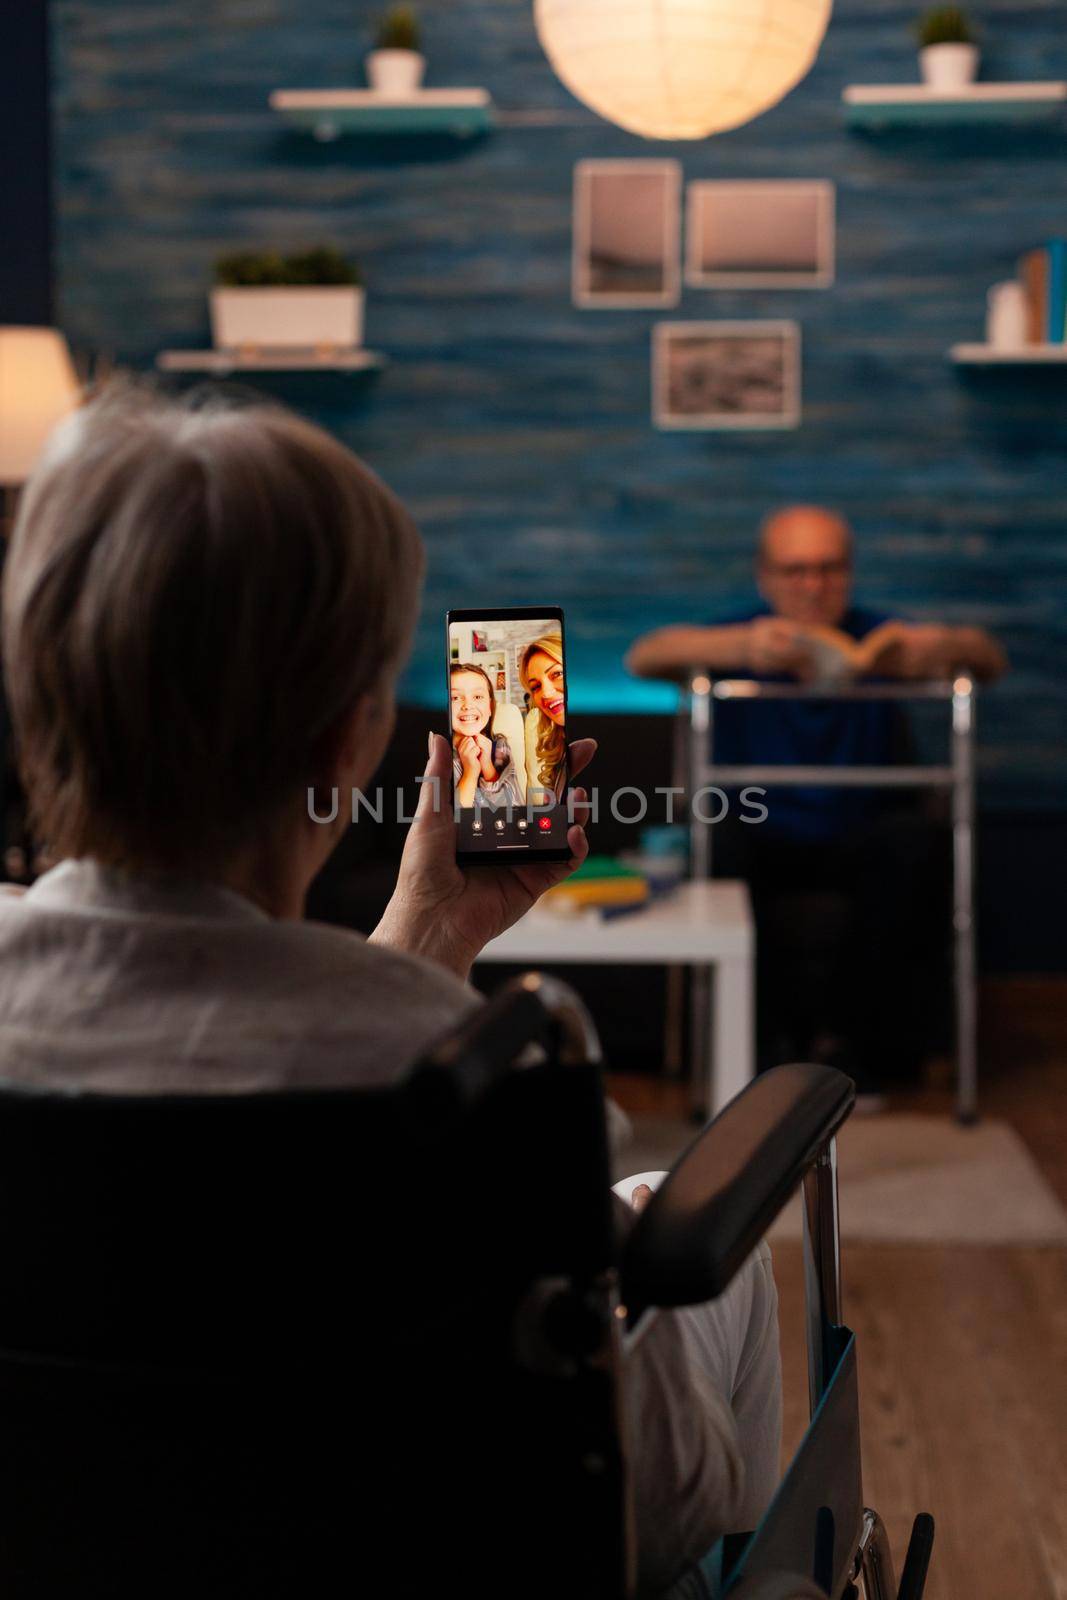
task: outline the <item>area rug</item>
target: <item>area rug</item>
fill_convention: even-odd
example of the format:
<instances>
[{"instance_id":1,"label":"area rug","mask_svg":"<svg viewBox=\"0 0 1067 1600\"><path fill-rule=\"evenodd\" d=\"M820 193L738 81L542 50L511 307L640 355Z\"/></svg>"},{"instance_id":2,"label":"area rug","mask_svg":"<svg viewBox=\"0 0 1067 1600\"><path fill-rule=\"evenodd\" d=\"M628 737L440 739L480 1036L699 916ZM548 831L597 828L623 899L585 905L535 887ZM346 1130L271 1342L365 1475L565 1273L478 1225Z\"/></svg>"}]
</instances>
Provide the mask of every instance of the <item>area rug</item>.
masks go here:
<instances>
[{"instance_id":1,"label":"area rug","mask_svg":"<svg viewBox=\"0 0 1067 1600\"><path fill-rule=\"evenodd\" d=\"M983 1120L973 1127L962 1127L948 1118L889 1113L850 1118L838 1140L841 1229L843 1238L854 1241L978 1245L1067 1245L1067 1214L1015 1131L998 1120ZM694 1127L678 1119L634 1117L632 1142L621 1152L616 1164L619 1176L666 1167L693 1139ZM796 1196L771 1231L771 1239L801 1237L800 1201Z\"/></svg>"}]
</instances>

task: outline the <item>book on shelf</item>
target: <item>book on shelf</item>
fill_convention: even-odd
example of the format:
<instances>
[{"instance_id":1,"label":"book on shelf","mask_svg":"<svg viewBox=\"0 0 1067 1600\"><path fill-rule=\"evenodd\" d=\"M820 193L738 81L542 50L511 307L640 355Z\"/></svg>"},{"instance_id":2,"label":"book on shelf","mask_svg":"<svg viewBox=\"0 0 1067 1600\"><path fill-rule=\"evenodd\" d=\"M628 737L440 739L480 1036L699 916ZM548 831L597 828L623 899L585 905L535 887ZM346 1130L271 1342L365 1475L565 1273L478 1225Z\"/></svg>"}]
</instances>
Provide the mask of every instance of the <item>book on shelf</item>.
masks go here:
<instances>
[{"instance_id":1,"label":"book on shelf","mask_svg":"<svg viewBox=\"0 0 1067 1600\"><path fill-rule=\"evenodd\" d=\"M1060 343L1064 341L1065 321L1067 314L1067 240L1058 237L1047 244L1049 263L1048 317L1047 338L1049 343Z\"/></svg>"},{"instance_id":2,"label":"book on shelf","mask_svg":"<svg viewBox=\"0 0 1067 1600\"><path fill-rule=\"evenodd\" d=\"M1024 288L1027 304L1027 341L1036 344L1045 342L1048 318L1048 254L1043 248L1031 249L1018 259L1017 275Z\"/></svg>"},{"instance_id":3,"label":"book on shelf","mask_svg":"<svg viewBox=\"0 0 1067 1600\"><path fill-rule=\"evenodd\" d=\"M1028 341L1037 344L1056 344L1065 342L1065 325L1067 321L1067 238L1054 238L1044 245L1026 252L1018 259L1017 275L1026 292Z\"/></svg>"}]
</instances>

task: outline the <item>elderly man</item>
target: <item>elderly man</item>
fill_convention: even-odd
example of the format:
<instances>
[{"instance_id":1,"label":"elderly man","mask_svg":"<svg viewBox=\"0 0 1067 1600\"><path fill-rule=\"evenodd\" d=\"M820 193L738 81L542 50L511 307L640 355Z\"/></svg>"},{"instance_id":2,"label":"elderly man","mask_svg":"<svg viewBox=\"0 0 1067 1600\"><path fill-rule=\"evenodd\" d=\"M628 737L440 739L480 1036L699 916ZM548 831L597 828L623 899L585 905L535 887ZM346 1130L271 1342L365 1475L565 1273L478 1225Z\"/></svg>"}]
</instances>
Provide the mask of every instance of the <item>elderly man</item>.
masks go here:
<instances>
[{"instance_id":1,"label":"elderly man","mask_svg":"<svg viewBox=\"0 0 1067 1600\"><path fill-rule=\"evenodd\" d=\"M940 917L930 915L929 902L942 886L936 839L911 802L871 789L780 787L767 794L768 817L760 826L724 824L714 838L717 869L749 879L756 909L761 961L761 1055L764 1065L796 1053L832 1058L866 1085L896 1074L919 1050L925 1022L922 974L935 970ZM642 677L678 676L691 666L775 681L794 679L832 683L859 676L925 680L966 668L982 681L993 681L1007 665L1000 646L981 629L895 620L853 603L853 536L843 517L819 507L793 506L769 515L761 530L755 574L762 604L742 617L715 625L671 626L643 636L629 651L628 667ZM906 731L899 708L887 702L848 703L829 701L723 704L716 713L715 752L725 764L889 765L906 751Z\"/></svg>"},{"instance_id":2,"label":"elderly man","mask_svg":"<svg viewBox=\"0 0 1067 1600\"><path fill-rule=\"evenodd\" d=\"M881 677L930 678L963 666L985 681L997 677L1007 664L1001 648L980 628L898 622L853 603L853 538L847 522L835 512L812 506L794 506L772 513L762 525L756 564L757 585L764 604L738 620L713 626L674 626L646 634L633 645L627 660L631 671L646 677L671 676L691 665L768 677L824 675L829 652L838 651L843 669L854 675L875 672Z\"/></svg>"}]
</instances>

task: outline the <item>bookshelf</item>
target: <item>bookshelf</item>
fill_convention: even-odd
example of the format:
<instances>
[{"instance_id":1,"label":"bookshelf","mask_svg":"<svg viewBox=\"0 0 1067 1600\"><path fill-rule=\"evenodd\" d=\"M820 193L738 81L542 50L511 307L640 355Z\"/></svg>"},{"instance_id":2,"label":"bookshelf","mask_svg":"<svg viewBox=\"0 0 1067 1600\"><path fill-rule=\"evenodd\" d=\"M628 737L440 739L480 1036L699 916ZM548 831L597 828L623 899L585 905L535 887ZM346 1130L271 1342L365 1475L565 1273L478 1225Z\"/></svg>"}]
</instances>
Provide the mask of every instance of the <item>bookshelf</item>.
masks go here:
<instances>
[{"instance_id":1,"label":"bookshelf","mask_svg":"<svg viewBox=\"0 0 1067 1600\"><path fill-rule=\"evenodd\" d=\"M493 106L487 90L479 88L443 89L424 89L406 97L390 97L376 91L349 89L321 90L277 89L269 96L270 107L293 128L311 135L323 143L343 136L436 136L471 138L488 133L493 125Z\"/></svg>"},{"instance_id":2,"label":"bookshelf","mask_svg":"<svg viewBox=\"0 0 1067 1600\"><path fill-rule=\"evenodd\" d=\"M928 125L942 126L1007 123L1028 124L1061 120L1067 105L1067 82L976 83L950 92L918 84L870 85L848 85L841 96L847 125L872 131Z\"/></svg>"},{"instance_id":3,"label":"bookshelf","mask_svg":"<svg viewBox=\"0 0 1067 1600\"><path fill-rule=\"evenodd\" d=\"M212 375L227 375L234 372L332 372L355 373L379 370L386 365L385 357L378 353L361 348L326 351L297 347L277 348L262 347L248 350L200 349L163 350L155 357L158 370L172 372L200 372Z\"/></svg>"},{"instance_id":4,"label":"bookshelf","mask_svg":"<svg viewBox=\"0 0 1067 1600\"><path fill-rule=\"evenodd\" d=\"M1027 345L1012 349L995 346L984 343L962 343L950 347L949 358L957 366L999 367L1043 366L1067 365L1067 343Z\"/></svg>"}]
</instances>

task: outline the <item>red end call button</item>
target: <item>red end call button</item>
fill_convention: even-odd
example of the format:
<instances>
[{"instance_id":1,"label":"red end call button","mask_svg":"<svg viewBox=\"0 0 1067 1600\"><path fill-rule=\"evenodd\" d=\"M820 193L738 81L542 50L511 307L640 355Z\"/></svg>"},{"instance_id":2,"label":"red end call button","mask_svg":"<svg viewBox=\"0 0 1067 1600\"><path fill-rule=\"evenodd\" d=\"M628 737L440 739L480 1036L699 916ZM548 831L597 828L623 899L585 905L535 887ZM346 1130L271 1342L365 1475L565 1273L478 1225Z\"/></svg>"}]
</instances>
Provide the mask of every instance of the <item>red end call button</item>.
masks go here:
<instances>
[{"instance_id":1,"label":"red end call button","mask_svg":"<svg viewBox=\"0 0 1067 1600\"><path fill-rule=\"evenodd\" d=\"M551 818L547 816L544 816L538 819L538 826L541 831L550 831L551 827Z\"/></svg>"}]
</instances>

